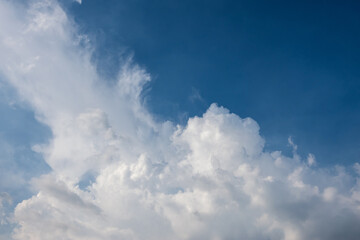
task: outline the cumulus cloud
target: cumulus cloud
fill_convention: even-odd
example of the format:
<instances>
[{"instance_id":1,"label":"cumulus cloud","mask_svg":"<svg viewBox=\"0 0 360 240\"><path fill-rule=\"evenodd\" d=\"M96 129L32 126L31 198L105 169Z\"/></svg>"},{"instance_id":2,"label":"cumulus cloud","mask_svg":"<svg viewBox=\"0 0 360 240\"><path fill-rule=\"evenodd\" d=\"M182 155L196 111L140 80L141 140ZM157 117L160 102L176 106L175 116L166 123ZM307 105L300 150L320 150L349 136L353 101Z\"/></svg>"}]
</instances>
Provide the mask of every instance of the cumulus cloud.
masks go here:
<instances>
[{"instance_id":1,"label":"cumulus cloud","mask_svg":"<svg viewBox=\"0 0 360 240\"><path fill-rule=\"evenodd\" d=\"M358 175L351 174L339 166L331 170L314 168L315 158L312 154L302 160L296 153L296 146L290 137L289 142L295 151L292 157L284 156L280 151L270 152L264 151L264 139L260 136L258 124L252 118L242 118L213 103L202 116L190 118L185 126L176 126L170 122L155 122L142 104L141 93L143 85L150 80L150 76L129 59L120 69L117 83L112 83L101 78L90 60L92 50L85 36L77 35L76 26L54 0L35 0L27 7L0 0L0 70L4 77L17 91L20 98L31 106L40 121L50 127L53 135L49 144L33 146L34 151L40 152L51 169L49 173L32 180L31 184L35 191L34 195L18 204L13 214L14 221L18 225L13 229L12 239L157 239L282 239L286 240L309 239L360 239L360 186L359 165L355 163L354 168Z\"/></svg>"}]
</instances>

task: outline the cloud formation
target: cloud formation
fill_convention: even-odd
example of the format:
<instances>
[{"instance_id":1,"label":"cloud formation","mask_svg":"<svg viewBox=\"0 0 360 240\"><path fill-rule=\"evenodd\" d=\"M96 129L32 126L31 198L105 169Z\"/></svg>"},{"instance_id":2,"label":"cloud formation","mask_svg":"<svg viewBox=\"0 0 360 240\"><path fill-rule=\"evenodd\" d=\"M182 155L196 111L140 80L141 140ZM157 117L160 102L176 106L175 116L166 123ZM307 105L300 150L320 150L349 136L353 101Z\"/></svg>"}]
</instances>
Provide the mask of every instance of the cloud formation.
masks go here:
<instances>
[{"instance_id":1,"label":"cloud formation","mask_svg":"<svg viewBox=\"0 0 360 240\"><path fill-rule=\"evenodd\" d=\"M251 118L242 118L213 103L201 117L190 118L185 126L176 126L170 122L155 122L142 103L141 93L144 84L150 80L150 76L129 59L120 69L117 82L112 83L101 78L90 60L92 51L86 36L79 35L73 22L54 0L37 0L26 6L3 0L0 1L0 70L5 79L17 90L20 98L31 106L39 120L51 128L53 136L49 144L33 146L34 151L40 152L51 169L49 173L33 179L31 184L37 193L18 204L13 214L13 221L17 224L12 233L12 239L135 239L251 239L255 240L270 239L299 240L304 239L360 239L360 185L359 164L355 164L354 174L349 174L343 167L336 167L332 170L314 168L315 158L312 154L303 160L296 153L296 145L290 140L295 154L290 158L279 152L264 152L264 139L260 136L258 124ZM9 198L8 194L3 193L0 203Z\"/></svg>"}]
</instances>

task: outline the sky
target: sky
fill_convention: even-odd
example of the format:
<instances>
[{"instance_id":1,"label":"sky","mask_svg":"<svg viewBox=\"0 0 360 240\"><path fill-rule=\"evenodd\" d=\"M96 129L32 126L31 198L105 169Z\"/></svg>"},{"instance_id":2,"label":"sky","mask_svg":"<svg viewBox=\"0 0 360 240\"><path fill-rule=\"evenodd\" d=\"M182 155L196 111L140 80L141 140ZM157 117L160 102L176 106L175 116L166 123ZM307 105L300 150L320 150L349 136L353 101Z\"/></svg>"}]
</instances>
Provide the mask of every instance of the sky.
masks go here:
<instances>
[{"instance_id":1,"label":"sky","mask_svg":"<svg viewBox=\"0 0 360 240\"><path fill-rule=\"evenodd\" d=\"M359 109L360 97L359 46L360 4L356 2L314 1L198 1L124 0L120 1L22 0L0 0L0 239L240 239L360 239L360 166Z\"/></svg>"},{"instance_id":2,"label":"sky","mask_svg":"<svg viewBox=\"0 0 360 240\"><path fill-rule=\"evenodd\" d=\"M300 146L301 154L314 153L322 165L341 163L351 164L359 159L360 153L359 126L360 80L359 60L360 24L360 3L353 1L342 2L334 1L221 1L132 1L103 1L88 0L79 5L70 4L69 11L80 25L82 31L93 36L98 49L94 57L99 64L99 71L112 76L120 53L134 54L137 63L144 67L153 77L147 97L149 107L153 113L159 115L164 119L170 118L176 122L184 123L189 116L200 115L213 101L221 104L240 116L254 118L261 126L261 133L268 141L271 150L280 149L287 152L286 144L288 137L292 136Z\"/></svg>"}]
</instances>

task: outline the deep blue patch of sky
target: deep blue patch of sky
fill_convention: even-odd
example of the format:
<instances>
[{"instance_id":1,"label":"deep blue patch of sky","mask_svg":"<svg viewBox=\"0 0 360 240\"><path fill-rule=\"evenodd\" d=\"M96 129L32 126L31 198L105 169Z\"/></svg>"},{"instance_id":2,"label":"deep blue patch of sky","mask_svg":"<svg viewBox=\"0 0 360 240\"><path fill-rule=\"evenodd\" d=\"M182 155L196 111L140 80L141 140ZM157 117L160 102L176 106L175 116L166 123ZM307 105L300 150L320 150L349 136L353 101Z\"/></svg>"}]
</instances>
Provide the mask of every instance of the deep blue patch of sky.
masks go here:
<instances>
[{"instance_id":1,"label":"deep blue patch of sky","mask_svg":"<svg viewBox=\"0 0 360 240\"><path fill-rule=\"evenodd\" d=\"M250 116L258 122L261 128L261 133L267 141L267 148L288 151L287 138L291 135L299 146L300 153L304 155L309 152L314 153L320 165L339 163L347 165L360 160L360 153L360 5L360 1L284 1L248 0L242 1L210 0L206 1L190 0L83 0L82 6L63 0L63 4L79 25L81 31L89 35L96 48L94 59L101 74L114 78L121 57L133 52L135 61L145 68L154 77L146 94L146 101L151 111L160 118L182 123L190 116L202 114L211 102L216 102L242 117Z\"/></svg>"}]
</instances>

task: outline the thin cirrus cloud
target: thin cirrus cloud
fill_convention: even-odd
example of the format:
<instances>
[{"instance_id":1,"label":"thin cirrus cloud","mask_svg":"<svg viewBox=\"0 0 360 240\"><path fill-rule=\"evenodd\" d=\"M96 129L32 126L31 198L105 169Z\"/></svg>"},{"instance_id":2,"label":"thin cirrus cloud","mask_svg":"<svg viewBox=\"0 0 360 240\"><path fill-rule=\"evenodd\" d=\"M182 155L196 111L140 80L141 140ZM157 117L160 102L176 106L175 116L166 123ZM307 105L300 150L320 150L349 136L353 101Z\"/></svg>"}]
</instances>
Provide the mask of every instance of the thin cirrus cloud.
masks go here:
<instances>
[{"instance_id":1,"label":"thin cirrus cloud","mask_svg":"<svg viewBox=\"0 0 360 240\"><path fill-rule=\"evenodd\" d=\"M12 223L12 239L202 239L284 239L288 240L307 239L360 239L360 197L359 164L355 164L353 173L348 173L343 167L337 166L330 170L316 168L315 157L310 154L306 160L296 154L296 145L290 140L295 152L292 157L284 156L280 151L270 152L264 151L264 140L259 134L259 125L251 118L242 118L215 104L211 105L203 116L190 118L185 126L175 126L172 122L156 122L142 103L141 94L143 85L151 79L148 73L129 60L121 66L116 84L105 81L98 75L91 61L92 50L87 37L77 33L76 26L55 0L37 0L26 6L7 1L0 0L0 70L6 82L16 89L20 99L30 105L40 122L50 127L53 136L47 144L33 146L33 150L41 154L51 169L49 173L34 177L31 182L35 195L18 203L12 214L4 211L5 202L11 202L9 193L1 193L0 198L1 219Z\"/></svg>"}]
</instances>

